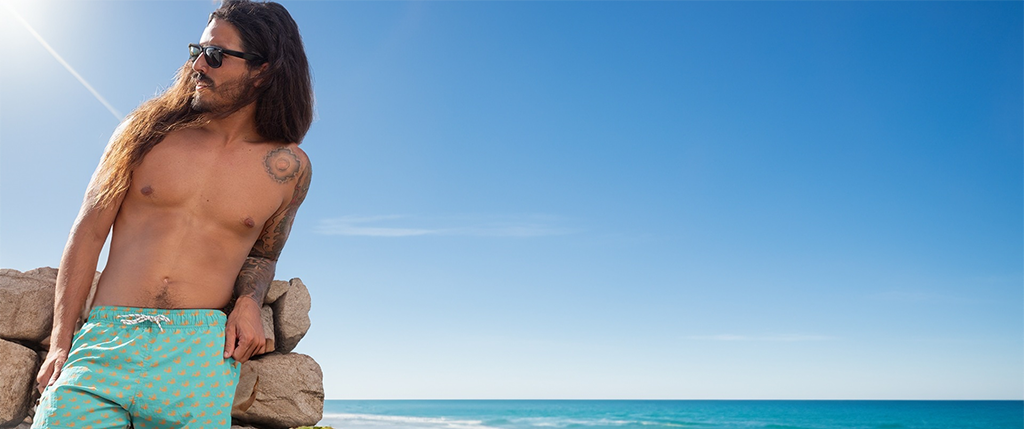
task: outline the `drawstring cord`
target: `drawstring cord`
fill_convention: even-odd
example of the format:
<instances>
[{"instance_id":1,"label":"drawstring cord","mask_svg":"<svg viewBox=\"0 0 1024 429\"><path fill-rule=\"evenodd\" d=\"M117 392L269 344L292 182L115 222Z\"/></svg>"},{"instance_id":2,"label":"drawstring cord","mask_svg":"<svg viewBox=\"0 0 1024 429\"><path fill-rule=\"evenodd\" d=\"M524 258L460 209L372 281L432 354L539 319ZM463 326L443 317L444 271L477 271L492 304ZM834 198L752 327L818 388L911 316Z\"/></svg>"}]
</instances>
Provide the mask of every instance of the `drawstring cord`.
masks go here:
<instances>
[{"instance_id":1,"label":"drawstring cord","mask_svg":"<svg viewBox=\"0 0 1024 429\"><path fill-rule=\"evenodd\" d=\"M163 315L153 315L139 314L135 314L121 315L117 316L124 325L133 325L147 321L152 322L157 324L161 332L165 332L160 322L172 322L169 318Z\"/></svg>"}]
</instances>

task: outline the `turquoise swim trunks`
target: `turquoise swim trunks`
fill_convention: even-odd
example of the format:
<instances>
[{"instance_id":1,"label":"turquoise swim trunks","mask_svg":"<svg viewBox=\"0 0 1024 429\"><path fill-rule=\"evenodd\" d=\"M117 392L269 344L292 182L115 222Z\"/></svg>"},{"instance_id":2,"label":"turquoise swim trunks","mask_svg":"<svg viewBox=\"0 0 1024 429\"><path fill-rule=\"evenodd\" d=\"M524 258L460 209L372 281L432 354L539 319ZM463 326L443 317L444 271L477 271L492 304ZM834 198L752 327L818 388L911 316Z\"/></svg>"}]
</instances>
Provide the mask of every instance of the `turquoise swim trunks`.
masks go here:
<instances>
[{"instance_id":1,"label":"turquoise swim trunks","mask_svg":"<svg viewBox=\"0 0 1024 429\"><path fill-rule=\"evenodd\" d=\"M107 306L93 308L85 324L74 338L68 359L55 383L45 388L31 428L72 428L79 429L124 428L130 425L137 429L164 428L230 428L231 408L241 365L232 358L223 358L226 315L219 310L199 309L174 310Z\"/></svg>"}]
</instances>

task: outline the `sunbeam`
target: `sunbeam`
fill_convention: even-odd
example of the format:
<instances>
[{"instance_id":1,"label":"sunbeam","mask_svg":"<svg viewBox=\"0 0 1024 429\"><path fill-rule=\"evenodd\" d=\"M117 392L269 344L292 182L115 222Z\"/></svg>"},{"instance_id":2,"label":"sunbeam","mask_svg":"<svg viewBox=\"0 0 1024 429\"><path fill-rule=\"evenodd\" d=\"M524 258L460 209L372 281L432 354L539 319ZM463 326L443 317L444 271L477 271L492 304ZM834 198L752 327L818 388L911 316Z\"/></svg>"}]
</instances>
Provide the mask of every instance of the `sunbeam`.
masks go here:
<instances>
[{"instance_id":1,"label":"sunbeam","mask_svg":"<svg viewBox=\"0 0 1024 429\"><path fill-rule=\"evenodd\" d=\"M53 57L77 79L80 83L84 85L87 90L91 92L98 101L103 104L112 115L119 121L123 120L123 115L119 112L103 97L78 73L37 33L29 23L25 20L8 4L4 2L4 5L18 21L22 23L25 27L43 46Z\"/></svg>"}]
</instances>

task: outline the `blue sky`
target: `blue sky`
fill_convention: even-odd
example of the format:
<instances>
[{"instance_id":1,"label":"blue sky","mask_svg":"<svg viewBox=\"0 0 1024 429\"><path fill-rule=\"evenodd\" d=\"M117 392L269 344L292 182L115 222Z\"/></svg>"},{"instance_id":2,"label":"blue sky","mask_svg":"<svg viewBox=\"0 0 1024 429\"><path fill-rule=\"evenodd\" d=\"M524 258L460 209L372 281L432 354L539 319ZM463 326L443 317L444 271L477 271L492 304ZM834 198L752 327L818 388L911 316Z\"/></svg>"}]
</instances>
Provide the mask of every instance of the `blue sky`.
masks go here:
<instances>
[{"instance_id":1,"label":"blue sky","mask_svg":"<svg viewBox=\"0 0 1024 429\"><path fill-rule=\"evenodd\" d=\"M303 144L317 172L278 267L278 278L301 277L313 295L312 328L298 348L322 364L328 399L451 398L862 398L1023 399L1024 390L1024 24L1021 2L284 2L300 25L315 78L318 117ZM0 74L0 266L24 270L57 264L88 180L117 119L14 18L13 9L122 115L166 86L201 33L214 2L3 1L0 26L6 53Z\"/></svg>"}]
</instances>

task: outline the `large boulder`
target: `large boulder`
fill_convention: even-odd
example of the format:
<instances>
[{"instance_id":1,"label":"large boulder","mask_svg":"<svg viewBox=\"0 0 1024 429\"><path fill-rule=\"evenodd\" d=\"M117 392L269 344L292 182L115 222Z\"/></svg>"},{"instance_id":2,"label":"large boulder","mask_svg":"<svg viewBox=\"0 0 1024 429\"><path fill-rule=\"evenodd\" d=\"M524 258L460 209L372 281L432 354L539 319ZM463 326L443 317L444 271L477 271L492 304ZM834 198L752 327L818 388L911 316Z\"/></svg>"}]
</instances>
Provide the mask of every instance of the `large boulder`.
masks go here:
<instances>
[{"instance_id":1,"label":"large boulder","mask_svg":"<svg viewBox=\"0 0 1024 429\"><path fill-rule=\"evenodd\" d=\"M58 274L58 269L51 267L41 267L32 270L26 271L23 275L36 277L50 282L55 284Z\"/></svg>"},{"instance_id":2,"label":"large boulder","mask_svg":"<svg viewBox=\"0 0 1024 429\"><path fill-rule=\"evenodd\" d=\"M309 356L295 353L284 354L272 353L244 363L241 374L246 375L246 366L250 367L249 374L255 374L255 379L251 382L252 375L240 379L240 384L253 385L254 399L250 401L243 392L241 402L251 402L244 412L235 407L232 412L233 424L239 424L233 420L256 426L275 429L314 425L322 419L324 402L323 377L320 366ZM240 400L236 390L236 406Z\"/></svg>"},{"instance_id":3,"label":"large boulder","mask_svg":"<svg viewBox=\"0 0 1024 429\"><path fill-rule=\"evenodd\" d=\"M48 336L52 327L55 283L34 275L28 275L12 269L4 269L0 274L0 338L38 343Z\"/></svg>"},{"instance_id":4,"label":"large boulder","mask_svg":"<svg viewBox=\"0 0 1024 429\"><path fill-rule=\"evenodd\" d=\"M26 341L48 347L48 338L52 326L53 306L58 269L50 267L40 267L23 273L13 269L0 269L0 338ZM94 275L87 300L75 329L87 318L101 273L97 271Z\"/></svg>"},{"instance_id":5,"label":"large boulder","mask_svg":"<svg viewBox=\"0 0 1024 429\"><path fill-rule=\"evenodd\" d=\"M275 332L275 351L282 353L287 353L292 351L309 329L310 325L309 313L311 305L311 298L308 290L299 278L294 278L289 281L289 286L286 292L277 299L271 306L273 311Z\"/></svg>"},{"instance_id":6,"label":"large boulder","mask_svg":"<svg viewBox=\"0 0 1024 429\"><path fill-rule=\"evenodd\" d=\"M19 344L0 339L0 354L4 362L0 367L0 425L15 425L23 421L28 414L34 400L33 392L35 375L38 370L38 360L36 352Z\"/></svg>"}]
</instances>

